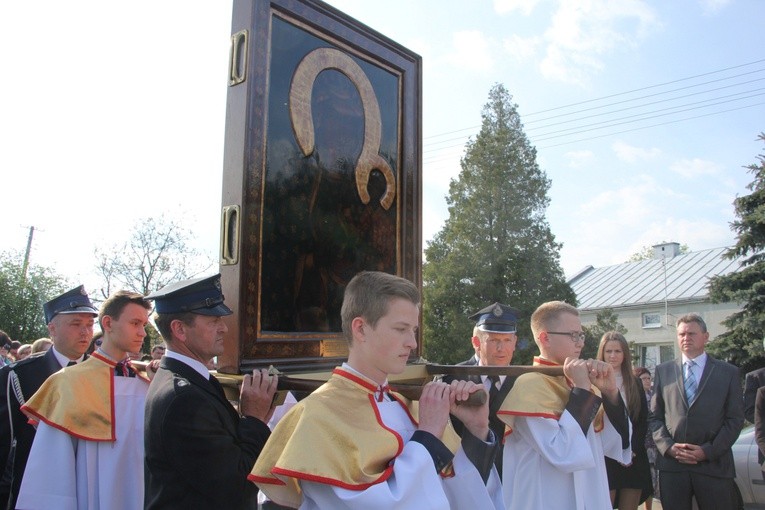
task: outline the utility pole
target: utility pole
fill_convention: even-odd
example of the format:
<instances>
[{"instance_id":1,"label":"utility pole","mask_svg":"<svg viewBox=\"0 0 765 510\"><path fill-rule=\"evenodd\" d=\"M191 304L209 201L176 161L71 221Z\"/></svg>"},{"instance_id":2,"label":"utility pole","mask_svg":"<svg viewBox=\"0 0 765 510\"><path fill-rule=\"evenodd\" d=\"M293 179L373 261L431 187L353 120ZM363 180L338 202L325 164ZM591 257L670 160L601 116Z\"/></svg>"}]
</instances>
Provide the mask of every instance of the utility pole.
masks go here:
<instances>
[{"instance_id":1,"label":"utility pole","mask_svg":"<svg viewBox=\"0 0 765 510\"><path fill-rule=\"evenodd\" d=\"M32 243L35 227L30 225L29 230L28 240L26 249L24 259L22 270L22 282L26 281L26 277L29 261Z\"/></svg>"}]
</instances>

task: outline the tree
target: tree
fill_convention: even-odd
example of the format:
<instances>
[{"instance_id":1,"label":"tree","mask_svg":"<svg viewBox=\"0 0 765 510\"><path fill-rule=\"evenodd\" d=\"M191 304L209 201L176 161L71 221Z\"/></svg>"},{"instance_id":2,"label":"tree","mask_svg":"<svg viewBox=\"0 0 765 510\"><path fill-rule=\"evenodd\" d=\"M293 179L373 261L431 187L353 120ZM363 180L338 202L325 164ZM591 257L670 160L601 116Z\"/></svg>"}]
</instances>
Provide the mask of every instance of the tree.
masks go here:
<instances>
[{"instance_id":1,"label":"tree","mask_svg":"<svg viewBox=\"0 0 765 510\"><path fill-rule=\"evenodd\" d=\"M604 308L596 314L596 322L591 326L584 326L583 330L586 336L585 345L580 355L583 359L596 357L600 341L603 335L610 331L615 331L624 335L628 332L627 328L618 321L618 315L610 308ZM633 361L638 357L633 353Z\"/></svg>"},{"instance_id":2,"label":"tree","mask_svg":"<svg viewBox=\"0 0 765 510\"><path fill-rule=\"evenodd\" d=\"M626 262L638 262L646 260L650 260L654 258L654 250L653 245L647 245L649 246L644 246L637 252L631 255ZM685 244L679 246L679 253L682 254L688 253L691 249ZM668 241L663 241L655 244L666 244Z\"/></svg>"},{"instance_id":3,"label":"tree","mask_svg":"<svg viewBox=\"0 0 765 510\"><path fill-rule=\"evenodd\" d=\"M709 352L738 366L745 372L765 365L765 352L762 347L765 336L765 154L760 154L757 158L759 163L745 167L754 175L754 179L747 187L752 193L735 199L733 204L737 219L731 223L731 229L736 232L737 242L723 255L729 259L744 257L741 270L724 276L713 277L710 282L709 295L713 302L736 302L744 304L742 310L729 316L723 323L729 330L718 336L708 347ZM760 133L759 139L765 143L765 133Z\"/></svg>"},{"instance_id":4,"label":"tree","mask_svg":"<svg viewBox=\"0 0 765 510\"><path fill-rule=\"evenodd\" d=\"M43 311L43 303L64 292L71 287L65 278L57 274L53 269L29 263L25 273L23 267L23 255L15 252L5 252L0 255L0 318L2 322L0 328L7 332L12 339L24 342L30 342L41 337L47 337L48 333Z\"/></svg>"},{"instance_id":5,"label":"tree","mask_svg":"<svg viewBox=\"0 0 765 510\"><path fill-rule=\"evenodd\" d=\"M504 86L497 84L490 90L488 103L483 108L481 129L475 140L469 141L461 162L462 169L457 179L452 179L447 200L450 215L443 228L428 245L425 251L426 261L423 268L424 297L423 324L425 355L433 361L457 362L468 358L473 352L470 342L473 325L466 317L496 300L520 309L519 343L512 363L527 363L536 352L529 328L529 318L534 309L544 301L557 299L576 304L574 293L566 282L559 261L560 244L556 242L545 217L550 182L536 162L536 151L525 136L516 107Z\"/></svg>"},{"instance_id":6,"label":"tree","mask_svg":"<svg viewBox=\"0 0 765 510\"><path fill-rule=\"evenodd\" d=\"M175 221L162 216L158 219L150 218L138 220L133 226L130 237L126 242L105 249L98 247L95 251L97 273L102 276L104 283L100 290L104 299L114 291L124 289L146 294L163 287L167 284L193 277L212 267L212 262L201 255L198 250L189 247L188 242L192 236L191 232Z\"/></svg>"}]
</instances>

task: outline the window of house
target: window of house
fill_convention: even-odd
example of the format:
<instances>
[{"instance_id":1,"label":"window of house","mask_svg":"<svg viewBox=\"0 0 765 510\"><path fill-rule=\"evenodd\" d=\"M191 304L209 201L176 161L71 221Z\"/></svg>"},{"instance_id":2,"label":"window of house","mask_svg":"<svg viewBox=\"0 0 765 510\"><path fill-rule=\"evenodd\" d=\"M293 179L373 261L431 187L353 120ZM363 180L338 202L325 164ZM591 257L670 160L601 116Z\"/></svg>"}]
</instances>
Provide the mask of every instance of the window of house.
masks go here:
<instances>
[{"instance_id":1,"label":"window of house","mask_svg":"<svg viewBox=\"0 0 765 510\"><path fill-rule=\"evenodd\" d=\"M660 363L661 363L675 359L674 344L669 344L665 345L660 345Z\"/></svg>"},{"instance_id":2,"label":"window of house","mask_svg":"<svg viewBox=\"0 0 765 510\"><path fill-rule=\"evenodd\" d=\"M651 312L649 313L642 313L642 322L643 328L661 328L661 314L657 312Z\"/></svg>"}]
</instances>

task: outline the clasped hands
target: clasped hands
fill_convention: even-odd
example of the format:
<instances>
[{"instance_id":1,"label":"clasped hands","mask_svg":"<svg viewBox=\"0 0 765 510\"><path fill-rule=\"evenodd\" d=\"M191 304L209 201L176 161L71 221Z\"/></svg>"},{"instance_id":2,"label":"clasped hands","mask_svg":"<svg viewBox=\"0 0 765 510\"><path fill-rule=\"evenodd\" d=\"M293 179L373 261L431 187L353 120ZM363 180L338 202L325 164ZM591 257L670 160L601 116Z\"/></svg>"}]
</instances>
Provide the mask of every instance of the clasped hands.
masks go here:
<instances>
[{"instance_id":1,"label":"clasped hands","mask_svg":"<svg viewBox=\"0 0 765 510\"><path fill-rule=\"evenodd\" d=\"M686 443L675 443L670 448L670 456L672 457L680 463L685 464L696 464L702 461L706 460L706 455L703 449L698 445Z\"/></svg>"}]
</instances>

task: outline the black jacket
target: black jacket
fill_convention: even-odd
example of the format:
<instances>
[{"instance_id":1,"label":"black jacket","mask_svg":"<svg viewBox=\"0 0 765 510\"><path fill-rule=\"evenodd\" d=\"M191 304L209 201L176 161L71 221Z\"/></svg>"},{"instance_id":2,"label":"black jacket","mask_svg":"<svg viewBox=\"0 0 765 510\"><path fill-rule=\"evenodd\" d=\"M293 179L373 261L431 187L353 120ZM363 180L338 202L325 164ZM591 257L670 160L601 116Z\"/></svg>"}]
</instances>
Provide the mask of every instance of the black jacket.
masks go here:
<instances>
[{"instance_id":1,"label":"black jacket","mask_svg":"<svg viewBox=\"0 0 765 510\"><path fill-rule=\"evenodd\" d=\"M650 405L649 424L660 455L656 462L656 469L670 471L690 471L720 478L732 478L736 475L731 447L740 434L744 419L739 372L737 367L708 356L693 404L688 405L684 389L683 372L680 359L659 364L655 369L654 390ZM708 459L697 464L681 464L666 453L675 442L701 445Z\"/></svg>"},{"instance_id":2,"label":"black jacket","mask_svg":"<svg viewBox=\"0 0 765 510\"><path fill-rule=\"evenodd\" d=\"M505 425L497 416L497 412L514 384L516 378L507 376L496 394L490 397L489 406L489 425L497 440L501 445L495 458L495 465L500 475L502 474L502 451L504 439ZM475 382L476 384L483 385L482 381L480 376L468 376L460 377L447 375L442 378L443 382L450 383L454 380L465 380ZM462 436L464 429L462 422L452 415L451 420L454 427L458 434ZM472 366L479 365L475 356L465 361L458 364Z\"/></svg>"},{"instance_id":3,"label":"black jacket","mask_svg":"<svg viewBox=\"0 0 765 510\"><path fill-rule=\"evenodd\" d=\"M13 498L10 508L14 508L24 471L34 438L35 428L28 424L28 419L20 410L21 405L12 386L11 372L17 375L24 402L28 401L48 377L62 369L51 348L47 352L31 356L15 363L0 368L0 447L0 461L4 465L0 489L0 508L5 508L9 497ZM16 440L15 456L11 451L12 433Z\"/></svg>"},{"instance_id":4,"label":"black jacket","mask_svg":"<svg viewBox=\"0 0 765 510\"><path fill-rule=\"evenodd\" d=\"M241 417L215 386L192 368L177 360L165 356L150 386L146 402L145 429L145 509L224 509L256 508L257 487L246 479L271 432L267 425L253 417Z\"/></svg>"}]
</instances>

